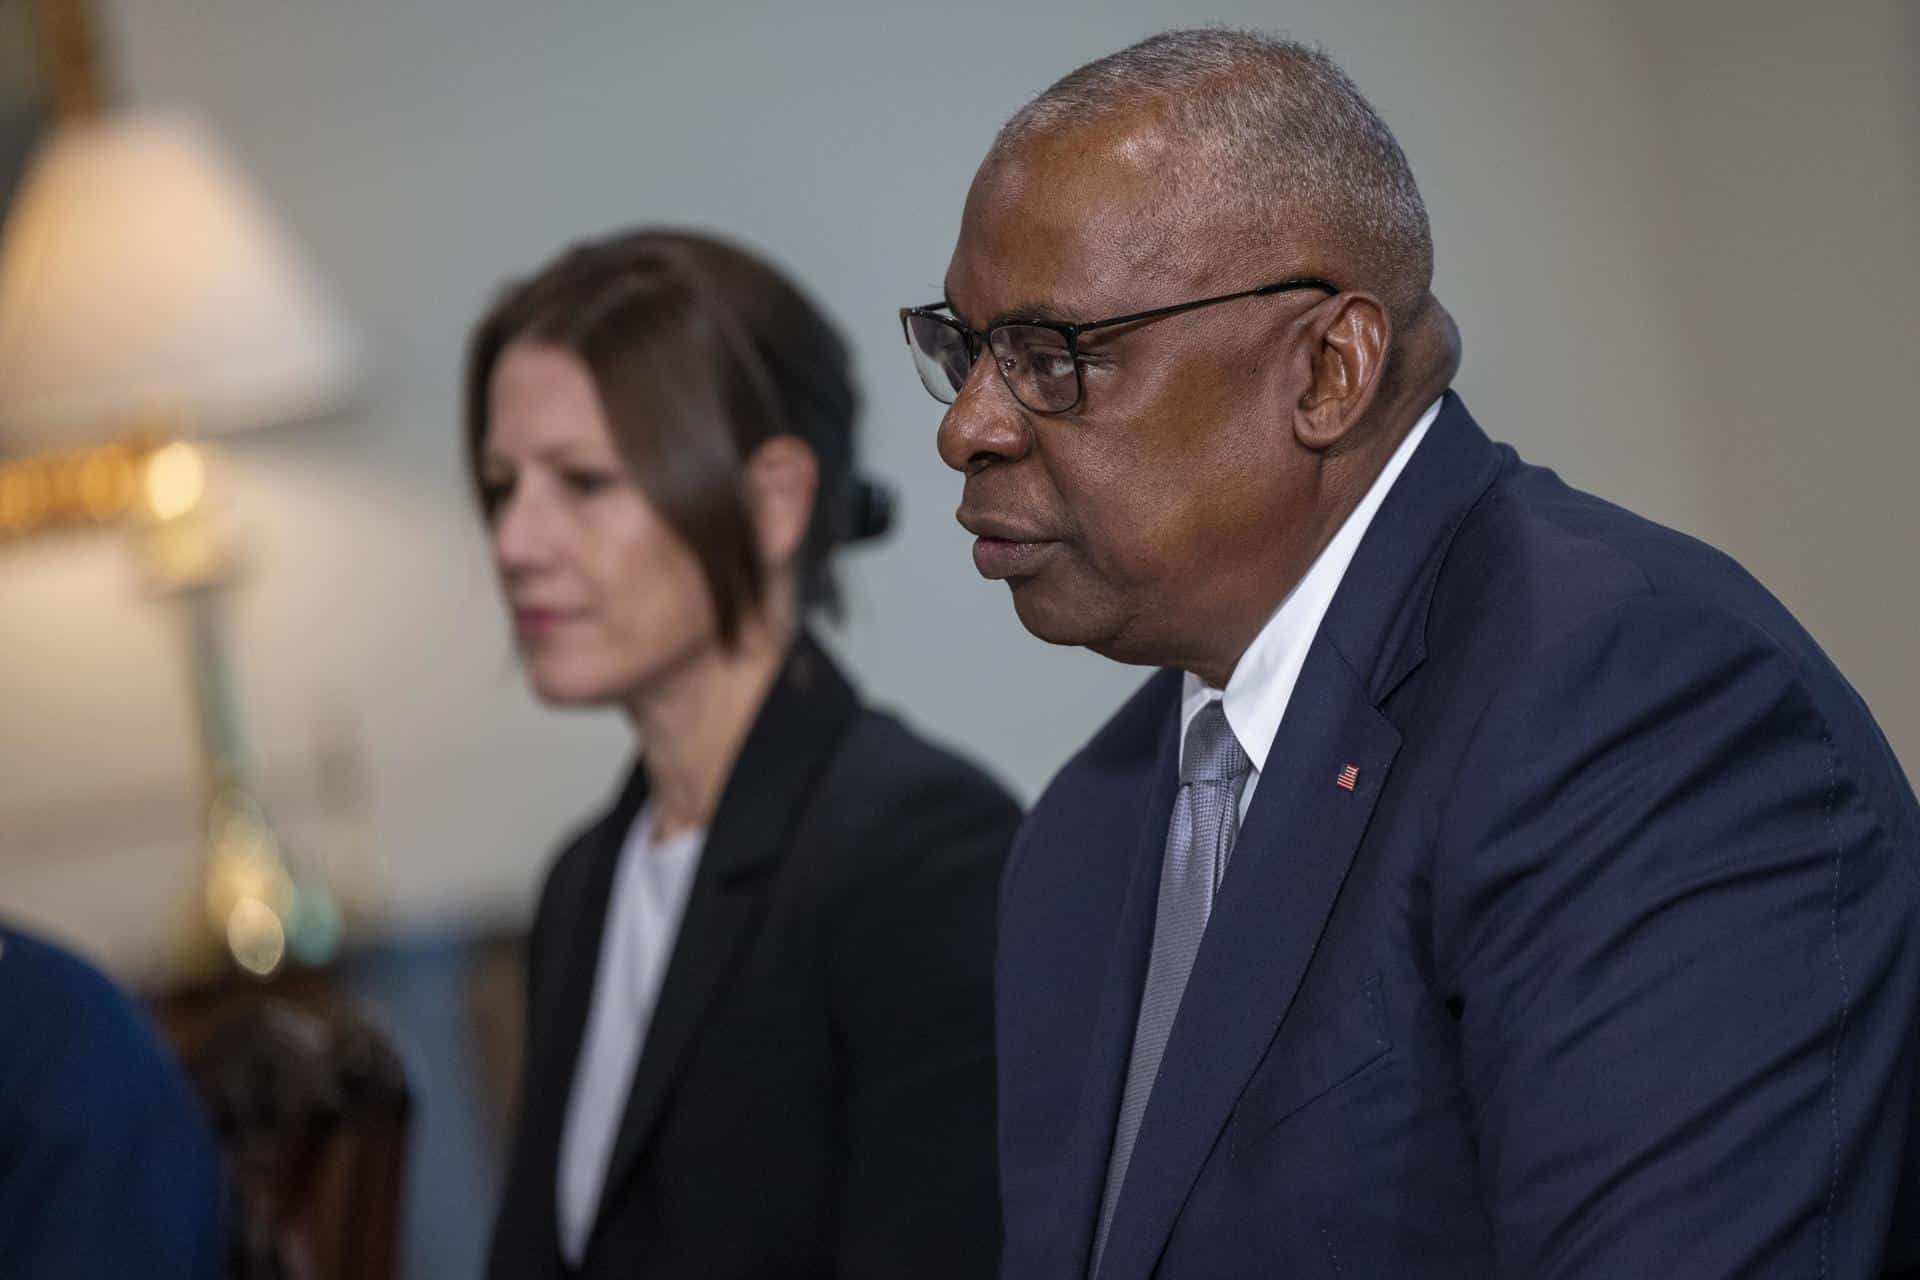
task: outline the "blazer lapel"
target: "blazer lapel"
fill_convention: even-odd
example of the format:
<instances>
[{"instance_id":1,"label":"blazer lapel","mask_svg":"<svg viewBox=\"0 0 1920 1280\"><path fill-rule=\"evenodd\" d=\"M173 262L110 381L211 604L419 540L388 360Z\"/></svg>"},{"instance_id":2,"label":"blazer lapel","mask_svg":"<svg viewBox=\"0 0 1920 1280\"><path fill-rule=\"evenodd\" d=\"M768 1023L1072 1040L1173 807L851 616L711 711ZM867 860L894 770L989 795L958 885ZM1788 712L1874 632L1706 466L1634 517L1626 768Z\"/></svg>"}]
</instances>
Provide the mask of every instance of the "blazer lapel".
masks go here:
<instances>
[{"instance_id":1,"label":"blazer lapel","mask_svg":"<svg viewBox=\"0 0 1920 1280\"><path fill-rule=\"evenodd\" d=\"M636 1069L602 1192L602 1206L611 1202L634 1167L671 1094L690 1049L732 975L765 910L772 874L789 846L819 777L860 709L851 685L805 634L796 643L748 735L717 807Z\"/></svg>"},{"instance_id":2,"label":"blazer lapel","mask_svg":"<svg viewBox=\"0 0 1920 1280\"><path fill-rule=\"evenodd\" d=\"M1111 1153L1113 1130L1132 1046L1141 992L1151 951L1165 834L1177 789L1179 710L1177 673L1169 673L1171 694L1149 775L1124 777L1111 784L1118 801L1112 809L1120 841L1133 840L1129 858L1114 860L1125 879L1080 1098L1080 1110L1068 1155L1060 1222L1077 1226L1077 1235L1061 1242L1068 1256L1063 1273L1084 1277L1090 1264L1093 1237Z\"/></svg>"},{"instance_id":3,"label":"blazer lapel","mask_svg":"<svg viewBox=\"0 0 1920 1280\"><path fill-rule=\"evenodd\" d=\"M550 929L558 933L542 962L549 970L538 975L541 990L530 992L529 1014L541 1011L534 1001L547 991L555 995L529 1042L522 1091L524 1150L517 1152L508 1193L503 1199L502 1216L516 1214L518 1238L526 1244L514 1253L514 1267L521 1269L549 1260L553 1276L561 1273L555 1188L568 1100L584 1036L613 877L626 834L647 797L645 773L635 765L617 802L584 836L584 873L568 887L566 899L552 903Z\"/></svg>"},{"instance_id":4,"label":"blazer lapel","mask_svg":"<svg viewBox=\"0 0 1920 1280\"><path fill-rule=\"evenodd\" d=\"M1450 391L1433 426L1369 528L1312 645L1270 752L1191 973L1140 1132L1102 1263L1100 1280L1138 1280L1151 1274L1185 1202L1242 1091L1292 1005L1399 750L1401 736L1379 705L1424 660L1426 611L1438 567L1459 524L1499 472L1499 455ZM1167 817L1155 832L1155 869ZM1137 1009L1139 978L1130 990Z\"/></svg>"}]
</instances>

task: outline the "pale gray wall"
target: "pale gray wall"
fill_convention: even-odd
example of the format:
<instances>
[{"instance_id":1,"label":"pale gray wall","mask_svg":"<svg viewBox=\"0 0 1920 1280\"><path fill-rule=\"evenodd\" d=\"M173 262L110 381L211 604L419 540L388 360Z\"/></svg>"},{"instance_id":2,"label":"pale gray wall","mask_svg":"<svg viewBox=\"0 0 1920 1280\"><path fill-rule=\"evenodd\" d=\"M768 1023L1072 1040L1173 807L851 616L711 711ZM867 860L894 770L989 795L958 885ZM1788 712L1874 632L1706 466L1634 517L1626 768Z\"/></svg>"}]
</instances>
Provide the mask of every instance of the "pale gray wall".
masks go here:
<instances>
[{"instance_id":1,"label":"pale gray wall","mask_svg":"<svg viewBox=\"0 0 1920 1280\"><path fill-rule=\"evenodd\" d=\"M363 324L377 361L362 408L334 423L255 434L231 445L228 480L258 559L234 619L242 671L280 816L356 897L397 921L520 916L555 836L604 794L626 750L618 721L540 711L517 681L457 461L457 374L463 333L496 284L576 236L642 220L711 225L763 247L809 283L853 336L867 393L866 458L904 491L903 527L888 545L850 559L852 622L836 639L875 698L983 758L1027 796L1141 676L1083 653L1048 650L1021 632L1000 588L976 580L951 512L958 486L932 453L938 412L909 372L892 309L936 296L971 169L1003 115L1070 66L1159 28L1215 18L1278 29L1328 45L1377 103L1407 149L1434 213L1440 289L1467 336L1461 389L1488 430L1584 485L1728 548L1785 597L1854 679L1909 762L1920 759L1920 681L1913 676L1915 516L1919 187L1914 6L1895 0L1810 6L1777 0L1549 5L1521 0L1055 4L671 3L430 0L307 4L230 0L122 0L107 7L130 100L192 105L220 130ZM88 536L0 554L0 909L51 925L129 971L145 966L189 906L195 820L184 679L166 617L138 597L119 545Z\"/></svg>"}]
</instances>

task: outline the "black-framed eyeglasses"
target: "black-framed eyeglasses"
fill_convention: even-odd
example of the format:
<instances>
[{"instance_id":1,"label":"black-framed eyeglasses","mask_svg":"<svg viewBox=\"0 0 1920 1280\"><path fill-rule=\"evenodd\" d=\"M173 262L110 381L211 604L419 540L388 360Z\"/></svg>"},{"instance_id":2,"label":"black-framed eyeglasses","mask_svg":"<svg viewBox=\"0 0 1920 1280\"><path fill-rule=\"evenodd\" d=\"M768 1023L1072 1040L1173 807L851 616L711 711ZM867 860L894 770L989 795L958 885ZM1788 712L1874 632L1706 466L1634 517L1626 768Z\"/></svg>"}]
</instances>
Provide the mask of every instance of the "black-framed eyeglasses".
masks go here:
<instances>
[{"instance_id":1,"label":"black-framed eyeglasses","mask_svg":"<svg viewBox=\"0 0 1920 1280\"><path fill-rule=\"evenodd\" d=\"M992 350L1002 380L1019 403L1036 414L1065 413L1080 404L1084 391L1078 342L1081 334L1155 319L1234 300L1313 288L1337 296L1339 287L1316 277L1293 277L1259 287L1085 323L1025 320L998 323L984 332L967 327L949 313L945 302L899 310L904 332L923 386L939 403L952 404L968 377L983 348Z\"/></svg>"}]
</instances>

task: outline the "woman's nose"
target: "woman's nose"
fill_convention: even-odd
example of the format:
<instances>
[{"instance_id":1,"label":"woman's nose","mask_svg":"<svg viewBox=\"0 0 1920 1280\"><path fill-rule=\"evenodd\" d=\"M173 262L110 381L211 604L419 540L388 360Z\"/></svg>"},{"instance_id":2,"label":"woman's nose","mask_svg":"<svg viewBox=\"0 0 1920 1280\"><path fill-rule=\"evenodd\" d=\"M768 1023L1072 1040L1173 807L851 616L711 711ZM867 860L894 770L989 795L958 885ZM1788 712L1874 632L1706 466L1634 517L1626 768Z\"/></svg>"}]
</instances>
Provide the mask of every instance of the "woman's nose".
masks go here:
<instances>
[{"instance_id":1,"label":"woman's nose","mask_svg":"<svg viewBox=\"0 0 1920 1280\"><path fill-rule=\"evenodd\" d=\"M529 491L529 487L523 480L500 500L493 513L492 526L492 541L495 560L502 573L510 576L542 567L550 557L549 518L537 496Z\"/></svg>"}]
</instances>

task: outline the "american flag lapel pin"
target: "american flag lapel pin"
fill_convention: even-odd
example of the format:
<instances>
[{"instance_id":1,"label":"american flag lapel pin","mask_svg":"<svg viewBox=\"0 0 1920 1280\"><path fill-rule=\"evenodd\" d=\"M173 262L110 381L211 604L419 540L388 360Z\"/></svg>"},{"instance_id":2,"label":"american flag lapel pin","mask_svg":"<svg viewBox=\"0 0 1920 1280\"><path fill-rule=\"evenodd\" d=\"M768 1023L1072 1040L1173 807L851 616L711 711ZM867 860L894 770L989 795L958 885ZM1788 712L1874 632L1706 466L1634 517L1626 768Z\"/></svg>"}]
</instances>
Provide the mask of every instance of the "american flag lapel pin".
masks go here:
<instances>
[{"instance_id":1,"label":"american flag lapel pin","mask_svg":"<svg viewBox=\"0 0 1920 1280\"><path fill-rule=\"evenodd\" d=\"M1349 762L1337 776L1336 785L1349 792L1355 791L1359 774L1358 766Z\"/></svg>"}]
</instances>

